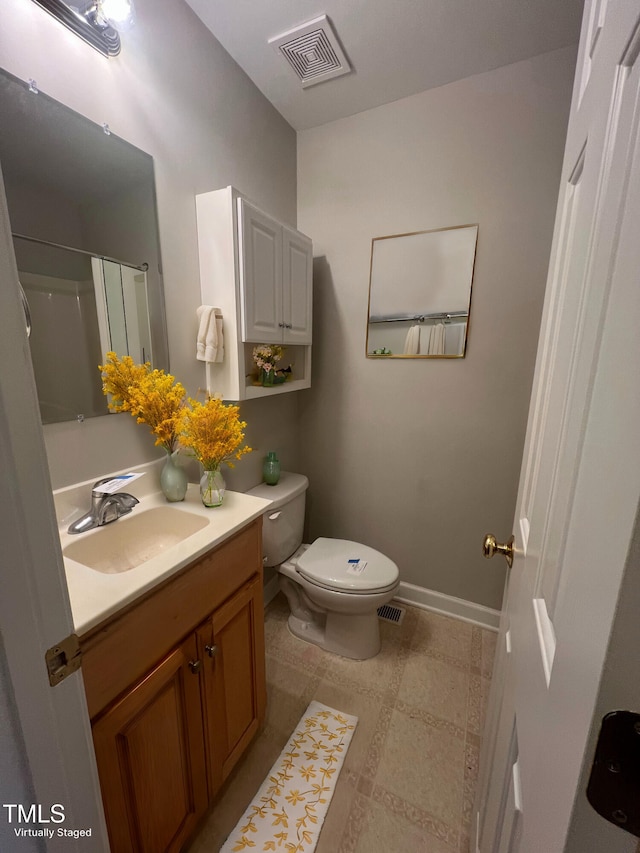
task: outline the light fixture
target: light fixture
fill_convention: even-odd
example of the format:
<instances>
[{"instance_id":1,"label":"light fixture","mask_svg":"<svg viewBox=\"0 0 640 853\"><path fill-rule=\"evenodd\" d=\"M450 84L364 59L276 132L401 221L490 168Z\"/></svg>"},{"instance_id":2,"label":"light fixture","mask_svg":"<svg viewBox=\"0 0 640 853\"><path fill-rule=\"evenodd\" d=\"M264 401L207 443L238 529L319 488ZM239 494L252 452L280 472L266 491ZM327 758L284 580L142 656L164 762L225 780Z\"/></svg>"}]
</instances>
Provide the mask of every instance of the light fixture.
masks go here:
<instances>
[{"instance_id":1,"label":"light fixture","mask_svg":"<svg viewBox=\"0 0 640 853\"><path fill-rule=\"evenodd\" d=\"M133 0L33 0L102 54L109 57L115 56L120 52L121 46L118 30L127 28L133 24L135 19Z\"/></svg>"},{"instance_id":2,"label":"light fixture","mask_svg":"<svg viewBox=\"0 0 640 853\"><path fill-rule=\"evenodd\" d=\"M96 4L96 18L101 21L119 31L129 29L135 22L135 11L132 0L97 0Z\"/></svg>"}]
</instances>

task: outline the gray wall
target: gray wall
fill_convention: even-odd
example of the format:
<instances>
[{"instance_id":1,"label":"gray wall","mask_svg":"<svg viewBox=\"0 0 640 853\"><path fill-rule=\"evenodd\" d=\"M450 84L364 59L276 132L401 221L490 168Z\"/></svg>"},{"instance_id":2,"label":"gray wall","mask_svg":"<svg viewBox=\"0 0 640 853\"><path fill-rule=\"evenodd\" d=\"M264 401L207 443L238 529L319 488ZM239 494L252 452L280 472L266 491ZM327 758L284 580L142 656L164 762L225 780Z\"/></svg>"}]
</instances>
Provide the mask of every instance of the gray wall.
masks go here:
<instances>
[{"instance_id":1,"label":"gray wall","mask_svg":"<svg viewBox=\"0 0 640 853\"><path fill-rule=\"evenodd\" d=\"M398 562L403 581L499 609L504 581L504 561L482 559L480 545L486 531L507 538L511 530L573 80L575 49L569 48L510 65L298 134L298 225L314 239L315 304L313 388L301 395L301 426L304 437L303 470L310 477L309 534L341 537L370 543ZM373 237L469 223L480 223L467 354L462 360L376 360L364 358L371 241Z\"/></svg>"},{"instance_id":2,"label":"gray wall","mask_svg":"<svg viewBox=\"0 0 640 853\"><path fill-rule=\"evenodd\" d=\"M123 36L122 54L109 61L82 42L37 5L23 0L3 0L0 34L0 66L23 80L34 78L42 91L100 124L107 122L113 132L154 156L161 246L165 284L171 369L193 395L204 385L204 369L195 359L196 309L200 302L194 194L232 184L278 218L296 225L296 140L294 132L181 0L136 0L137 25ZM155 457L157 452L149 435L126 414L93 419L82 424L54 424L44 430L54 487L90 478ZM261 458L269 449L277 450L285 466L298 467L297 402L293 393L272 401L253 401L242 410L250 424L249 438L255 450L227 478L230 485L242 489L261 481Z\"/></svg>"}]
</instances>

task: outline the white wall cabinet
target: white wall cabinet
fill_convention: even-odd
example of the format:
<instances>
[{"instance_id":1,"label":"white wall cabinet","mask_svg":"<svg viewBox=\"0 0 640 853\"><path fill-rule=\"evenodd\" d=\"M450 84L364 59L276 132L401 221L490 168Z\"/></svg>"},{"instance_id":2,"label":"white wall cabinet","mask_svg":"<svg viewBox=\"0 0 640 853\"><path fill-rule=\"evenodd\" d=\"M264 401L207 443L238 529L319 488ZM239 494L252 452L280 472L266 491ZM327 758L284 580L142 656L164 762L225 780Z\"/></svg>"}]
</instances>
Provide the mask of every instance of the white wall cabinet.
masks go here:
<instances>
[{"instance_id":1,"label":"white wall cabinet","mask_svg":"<svg viewBox=\"0 0 640 853\"><path fill-rule=\"evenodd\" d=\"M310 388L312 328L312 241L303 234L279 222L256 207L231 187L222 189L196 196L202 303L221 308L224 320L225 354L223 363L207 365L209 390L212 394L219 393L227 400L240 400ZM285 344L285 353L281 366L292 365L291 378L283 384L265 388L259 385L252 355L254 345L261 344Z\"/></svg>"},{"instance_id":2,"label":"white wall cabinet","mask_svg":"<svg viewBox=\"0 0 640 853\"><path fill-rule=\"evenodd\" d=\"M312 303L312 242L308 237L286 226L280 224L240 196L237 201L240 238L239 249L242 334L243 342L311 345Z\"/></svg>"},{"instance_id":3,"label":"white wall cabinet","mask_svg":"<svg viewBox=\"0 0 640 853\"><path fill-rule=\"evenodd\" d=\"M312 276L313 254L312 241L301 233L286 226L282 227L283 263L283 343L288 344L310 345L312 341Z\"/></svg>"}]
</instances>

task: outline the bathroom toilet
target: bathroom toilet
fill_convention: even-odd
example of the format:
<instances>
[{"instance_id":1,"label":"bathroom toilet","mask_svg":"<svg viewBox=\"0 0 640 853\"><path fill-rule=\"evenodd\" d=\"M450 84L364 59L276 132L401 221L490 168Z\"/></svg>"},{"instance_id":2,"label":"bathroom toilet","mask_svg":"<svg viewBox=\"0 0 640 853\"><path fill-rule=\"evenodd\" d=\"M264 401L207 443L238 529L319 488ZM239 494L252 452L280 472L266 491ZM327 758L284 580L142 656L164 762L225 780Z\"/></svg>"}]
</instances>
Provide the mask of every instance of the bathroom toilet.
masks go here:
<instances>
[{"instance_id":1,"label":"bathroom toilet","mask_svg":"<svg viewBox=\"0 0 640 853\"><path fill-rule=\"evenodd\" d=\"M349 658L363 660L375 656L381 647L377 609L392 599L399 588L399 572L395 563L375 549L349 540L318 538L311 544L302 544L307 478L299 474L283 472L276 486L262 484L252 489L248 493L273 501L263 518L263 549L265 566L278 568L280 587L287 597L291 609L288 624L293 634L326 650Z\"/></svg>"}]
</instances>

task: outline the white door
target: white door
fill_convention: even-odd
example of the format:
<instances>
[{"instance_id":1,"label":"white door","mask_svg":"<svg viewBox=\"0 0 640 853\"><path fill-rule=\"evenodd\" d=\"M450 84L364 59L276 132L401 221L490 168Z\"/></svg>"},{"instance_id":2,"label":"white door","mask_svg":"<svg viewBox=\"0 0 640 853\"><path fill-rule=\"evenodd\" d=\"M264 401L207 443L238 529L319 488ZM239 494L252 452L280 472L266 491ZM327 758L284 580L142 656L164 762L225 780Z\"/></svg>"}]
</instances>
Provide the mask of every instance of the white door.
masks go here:
<instances>
[{"instance_id":1,"label":"white door","mask_svg":"<svg viewBox=\"0 0 640 853\"><path fill-rule=\"evenodd\" d=\"M292 229L283 226L283 320L284 326L283 343L288 344L310 345L312 341L312 270L313 258L312 241L304 235Z\"/></svg>"},{"instance_id":2,"label":"white door","mask_svg":"<svg viewBox=\"0 0 640 853\"><path fill-rule=\"evenodd\" d=\"M507 588L481 760L472 850L482 853L561 853L564 849L617 598L640 495L640 137L638 128L640 83L640 6L636 0L587 0L583 24L542 327L514 525L515 557ZM620 831L627 845L634 839Z\"/></svg>"},{"instance_id":3,"label":"white door","mask_svg":"<svg viewBox=\"0 0 640 853\"><path fill-rule=\"evenodd\" d=\"M282 304L282 229L280 225L240 197L238 201L238 225L240 237L240 247L239 251L242 328L242 341L256 343L281 343L283 335Z\"/></svg>"},{"instance_id":4,"label":"white door","mask_svg":"<svg viewBox=\"0 0 640 853\"><path fill-rule=\"evenodd\" d=\"M0 788L2 792L0 822L0 850L32 849L29 837L20 839L15 830L53 828L50 839L30 839L40 849L70 853L104 853L108 846L81 669L53 688L49 685L44 652L74 631L46 459L36 391L18 288L18 280L2 180L0 174L0 472L0 541L3 547L0 568L0 667L6 657L9 683L0 671L0 706L16 706L21 741L8 750L4 741L14 726L0 725ZM27 814L35 803L47 823L17 824L17 805ZM6 765L7 754L20 749L24 742L26 767ZM52 804L64 806L64 823L50 823L49 816ZM64 836L57 831L92 830L89 837ZM16 802L19 790L32 787L32 792Z\"/></svg>"}]
</instances>

